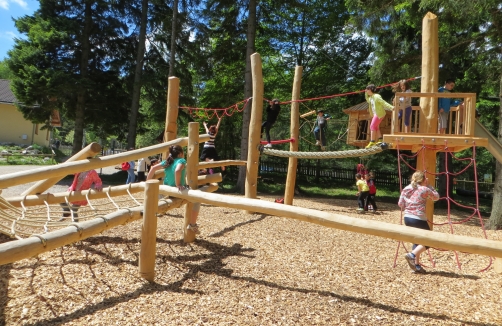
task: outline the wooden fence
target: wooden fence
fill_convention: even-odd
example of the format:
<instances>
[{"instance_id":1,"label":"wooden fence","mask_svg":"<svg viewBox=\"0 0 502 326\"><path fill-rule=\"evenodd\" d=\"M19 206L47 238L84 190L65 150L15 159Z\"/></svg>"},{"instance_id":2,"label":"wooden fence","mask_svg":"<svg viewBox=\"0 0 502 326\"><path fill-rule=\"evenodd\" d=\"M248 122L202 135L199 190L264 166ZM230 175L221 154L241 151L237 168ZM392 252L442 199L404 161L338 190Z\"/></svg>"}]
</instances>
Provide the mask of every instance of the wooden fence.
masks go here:
<instances>
[{"instance_id":1,"label":"wooden fence","mask_svg":"<svg viewBox=\"0 0 502 326\"><path fill-rule=\"evenodd\" d=\"M297 177L309 177L313 178L318 177L320 183L355 183L355 179L356 169L351 169L335 167L331 168L321 167L315 165L310 162L306 164L299 163L297 167ZM411 175L403 174L400 179L398 172L381 172L375 171L375 183L379 185L399 187L400 183L403 188L409 184ZM266 161L260 161L260 175L275 173L287 174L287 163L283 163ZM475 181L461 180L455 180L453 183L454 191L456 188L475 191ZM478 191L482 192L493 193L494 183L478 182ZM435 187L438 188L438 180L436 177L436 183Z\"/></svg>"}]
</instances>

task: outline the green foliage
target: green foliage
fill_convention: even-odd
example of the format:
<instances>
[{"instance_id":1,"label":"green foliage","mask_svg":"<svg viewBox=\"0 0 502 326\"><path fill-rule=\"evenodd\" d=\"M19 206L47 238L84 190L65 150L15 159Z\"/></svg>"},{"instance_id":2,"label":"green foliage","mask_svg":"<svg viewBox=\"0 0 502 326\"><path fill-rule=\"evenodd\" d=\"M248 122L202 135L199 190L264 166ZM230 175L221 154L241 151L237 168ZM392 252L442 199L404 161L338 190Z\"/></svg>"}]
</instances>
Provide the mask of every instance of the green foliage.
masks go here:
<instances>
[{"instance_id":1,"label":"green foliage","mask_svg":"<svg viewBox=\"0 0 502 326\"><path fill-rule=\"evenodd\" d=\"M10 70L6 62L7 61L0 61L0 79L5 79L9 80L12 79L13 75L13 74Z\"/></svg>"}]
</instances>

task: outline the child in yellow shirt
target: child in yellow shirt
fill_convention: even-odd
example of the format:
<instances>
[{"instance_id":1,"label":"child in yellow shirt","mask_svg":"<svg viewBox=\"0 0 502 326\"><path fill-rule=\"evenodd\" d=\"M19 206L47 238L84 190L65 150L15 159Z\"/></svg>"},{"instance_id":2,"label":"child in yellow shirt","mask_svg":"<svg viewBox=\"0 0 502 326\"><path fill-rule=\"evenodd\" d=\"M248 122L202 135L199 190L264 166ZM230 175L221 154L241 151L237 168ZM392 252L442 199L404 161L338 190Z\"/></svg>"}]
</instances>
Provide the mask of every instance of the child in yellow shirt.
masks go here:
<instances>
[{"instance_id":1,"label":"child in yellow shirt","mask_svg":"<svg viewBox=\"0 0 502 326\"><path fill-rule=\"evenodd\" d=\"M360 173L357 173L355 177L356 177L356 185L358 189L358 194L357 192L358 200L358 207L357 212L360 213L364 213L364 208L366 205L366 200L369 194L369 187L364 179Z\"/></svg>"}]
</instances>

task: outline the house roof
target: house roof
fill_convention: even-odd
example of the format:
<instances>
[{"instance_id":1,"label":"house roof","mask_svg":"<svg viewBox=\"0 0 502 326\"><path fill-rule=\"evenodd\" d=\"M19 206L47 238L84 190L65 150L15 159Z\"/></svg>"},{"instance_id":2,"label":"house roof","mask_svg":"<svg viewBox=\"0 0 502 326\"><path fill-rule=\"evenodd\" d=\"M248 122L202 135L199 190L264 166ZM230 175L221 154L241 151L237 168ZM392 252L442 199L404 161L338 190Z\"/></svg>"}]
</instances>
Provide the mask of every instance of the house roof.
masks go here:
<instances>
[{"instance_id":1,"label":"house roof","mask_svg":"<svg viewBox=\"0 0 502 326\"><path fill-rule=\"evenodd\" d=\"M348 114L348 113L352 112L361 111L367 111L368 109L368 101L367 103L366 101L348 108L343 110L343 112Z\"/></svg>"},{"instance_id":2,"label":"house roof","mask_svg":"<svg viewBox=\"0 0 502 326\"><path fill-rule=\"evenodd\" d=\"M0 103L6 103L13 104L17 101L13 93L10 88L10 80L0 79Z\"/></svg>"}]
</instances>

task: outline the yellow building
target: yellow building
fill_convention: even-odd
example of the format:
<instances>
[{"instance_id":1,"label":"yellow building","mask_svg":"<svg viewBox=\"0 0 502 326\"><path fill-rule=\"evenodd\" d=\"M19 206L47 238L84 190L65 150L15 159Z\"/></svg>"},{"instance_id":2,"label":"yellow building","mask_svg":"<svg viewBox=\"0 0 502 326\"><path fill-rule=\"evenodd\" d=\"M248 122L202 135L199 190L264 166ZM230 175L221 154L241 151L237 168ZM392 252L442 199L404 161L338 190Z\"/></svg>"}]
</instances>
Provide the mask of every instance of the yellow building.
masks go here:
<instances>
[{"instance_id":1,"label":"yellow building","mask_svg":"<svg viewBox=\"0 0 502 326\"><path fill-rule=\"evenodd\" d=\"M0 116L2 117L0 120L0 143L13 143L19 145L27 145L36 144L42 146L49 146L50 142L50 134L49 130L40 130L40 125L31 122L25 119L20 111L15 107L16 99L10 88L10 81L8 80L0 79Z\"/></svg>"}]
</instances>

